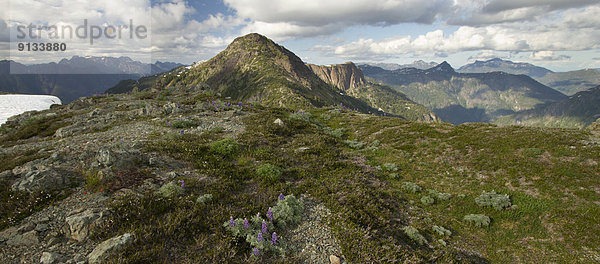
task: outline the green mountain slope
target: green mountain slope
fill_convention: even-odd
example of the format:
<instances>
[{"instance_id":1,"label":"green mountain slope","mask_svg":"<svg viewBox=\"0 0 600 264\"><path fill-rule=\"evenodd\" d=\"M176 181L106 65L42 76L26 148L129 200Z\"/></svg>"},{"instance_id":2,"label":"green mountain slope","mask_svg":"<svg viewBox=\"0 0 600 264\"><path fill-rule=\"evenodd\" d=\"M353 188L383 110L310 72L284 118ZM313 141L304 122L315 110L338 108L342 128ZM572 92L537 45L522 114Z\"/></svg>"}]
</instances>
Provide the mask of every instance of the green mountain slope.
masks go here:
<instances>
[{"instance_id":1,"label":"green mountain slope","mask_svg":"<svg viewBox=\"0 0 600 264\"><path fill-rule=\"evenodd\" d=\"M340 91L322 81L294 54L290 51L259 34L250 34L236 39L223 51L211 59L189 70L175 76L171 80L164 82L169 86L186 86L207 85L214 91L235 101L260 102L265 105L272 106L298 108L317 106L337 105L342 104L347 107L365 112L375 112L372 108L360 100L347 96L340 95Z\"/></svg>"},{"instance_id":2,"label":"green mountain slope","mask_svg":"<svg viewBox=\"0 0 600 264\"><path fill-rule=\"evenodd\" d=\"M537 108L516 113L512 115L500 118L497 122L499 124L513 124L533 126L554 127L577 128L584 128L600 118L600 86L578 93L564 100L537 107Z\"/></svg>"},{"instance_id":3,"label":"green mountain slope","mask_svg":"<svg viewBox=\"0 0 600 264\"><path fill-rule=\"evenodd\" d=\"M527 76L507 74L502 72L482 73L457 73L448 63L444 62L435 67L427 70L422 70L411 68L389 71L374 67L364 68L363 73L375 81L390 85L395 89L405 94L411 99L434 111L437 116L446 121L456 124L468 122L491 122L499 117L523 110L530 109L537 105L560 100L567 97L563 94L541 84Z\"/></svg>"},{"instance_id":4,"label":"green mountain slope","mask_svg":"<svg viewBox=\"0 0 600 264\"><path fill-rule=\"evenodd\" d=\"M323 66L308 64L312 71L324 81L338 88L348 95L359 99L367 103L371 106L384 112L400 116L408 120L429 121L440 121L433 112L409 99L406 95L387 86L366 81L362 72L357 66L350 62L347 63L327 66Z\"/></svg>"},{"instance_id":5,"label":"green mountain slope","mask_svg":"<svg viewBox=\"0 0 600 264\"><path fill-rule=\"evenodd\" d=\"M600 84L600 70L594 69L585 69L581 70L566 72L551 73L544 75L546 76L536 78L536 80L567 95L573 95L579 92L587 90L596 86Z\"/></svg>"}]
</instances>

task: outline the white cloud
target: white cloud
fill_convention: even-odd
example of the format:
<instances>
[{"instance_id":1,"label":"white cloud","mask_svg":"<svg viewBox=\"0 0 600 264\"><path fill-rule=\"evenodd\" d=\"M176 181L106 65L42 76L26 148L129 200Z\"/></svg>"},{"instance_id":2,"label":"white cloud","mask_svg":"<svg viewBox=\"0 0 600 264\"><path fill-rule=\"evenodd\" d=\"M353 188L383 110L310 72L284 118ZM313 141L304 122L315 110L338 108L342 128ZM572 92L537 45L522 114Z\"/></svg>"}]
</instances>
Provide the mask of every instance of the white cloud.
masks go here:
<instances>
[{"instance_id":1,"label":"white cloud","mask_svg":"<svg viewBox=\"0 0 600 264\"><path fill-rule=\"evenodd\" d=\"M535 51L531 53L530 58L531 59L535 61L565 61L570 60L571 57L566 55L559 55L554 53L556 52L552 51Z\"/></svg>"},{"instance_id":2,"label":"white cloud","mask_svg":"<svg viewBox=\"0 0 600 264\"><path fill-rule=\"evenodd\" d=\"M596 25L600 24L600 7L592 6L583 9L560 12L556 11L543 20L539 21L492 25L482 27L462 26L452 33L446 36L441 30L432 31L414 38L410 36L397 36L381 40L367 39L362 39L335 48L335 54L347 58L356 58L394 56L409 54L416 54L442 52L454 53L464 51L487 50L513 52L551 51L575 51L595 49L600 48L600 32L597 27L589 26L599 20ZM536 53L538 58L545 53Z\"/></svg>"},{"instance_id":3,"label":"white cloud","mask_svg":"<svg viewBox=\"0 0 600 264\"><path fill-rule=\"evenodd\" d=\"M238 16L249 19L253 22L246 27L245 31L253 31L280 38L280 39L311 36L326 35L340 31L348 26L359 25L366 25L383 26L404 23L431 23L435 21L437 16L450 10L452 6L452 0L433 0L429 1L415 0L347 0L342 2L336 1L306 0L282 0L278 1L264 0L223 0L227 5L236 11Z\"/></svg>"}]
</instances>

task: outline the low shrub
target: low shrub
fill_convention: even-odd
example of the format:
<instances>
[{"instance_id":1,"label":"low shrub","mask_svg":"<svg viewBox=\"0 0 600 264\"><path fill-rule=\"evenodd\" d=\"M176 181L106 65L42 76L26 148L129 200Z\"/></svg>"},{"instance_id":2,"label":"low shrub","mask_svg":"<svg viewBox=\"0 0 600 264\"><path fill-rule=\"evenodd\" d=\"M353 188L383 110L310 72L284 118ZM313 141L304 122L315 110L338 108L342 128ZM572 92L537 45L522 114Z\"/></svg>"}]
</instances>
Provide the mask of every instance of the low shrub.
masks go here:
<instances>
[{"instance_id":1,"label":"low shrub","mask_svg":"<svg viewBox=\"0 0 600 264\"><path fill-rule=\"evenodd\" d=\"M211 151L220 154L224 156L231 156L236 153L239 149L239 143L235 140L231 138L227 138L222 140L221 140L211 143L210 148Z\"/></svg>"},{"instance_id":2,"label":"low shrub","mask_svg":"<svg viewBox=\"0 0 600 264\"><path fill-rule=\"evenodd\" d=\"M483 191L481 195L475 199L475 201L479 206L484 207L492 207L496 209L497 210L501 210L503 209L511 206L511 203L509 195L505 194L498 194L494 191L489 192Z\"/></svg>"},{"instance_id":3,"label":"low shrub","mask_svg":"<svg viewBox=\"0 0 600 264\"><path fill-rule=\"evenodd\" d=\"M445 228L440 226L434 225L432 228L434 232L441 236L445 236L447 237L451 236L452 232L449 230Z\"/></svg>"},{"instance_id":4,"label":"low shrub","mask_svg":"<svg viewBox=\"0 0 600 264\"><path fill-rule=\"evenodd\" d=\"M398 171L398 167L397 166L395 163L385 163L382 167L382 168L384 171L393 172Z\"/></svg>"},{"instance_id":5,"label":"low shrub","mask_svg":"<svg viewBox=\"0 0 600 264\"><path fill-rule=\"evenodd\" d=\"M470 214L465 216L464 216L463 220L475 225L479 227L487 227L489 226L491 221L490 217L487 216L482 214Z\"/></svg>"},{"instance_id":6,"label":"low shrub","mask_svg":"<svg viewBox=\"0 0 600 264\"><path fill-rule=\"evenodd\" d=\"M205 204L209 202L213 199L213 195L211 194L204 194L200 196L196 199L197 204L198 203Z\"/></svg>"},{"instance_id":7,"label":"low shrub","mask_svg":"<svg viewBox=\"0 0 600 264\"><path fill-rule=\"evenodd\" d=\"M435 199L427 195L426 195L421 198L421 202L426 205L431 205L435 203Z\"/></svg>"},{"instance_id":8,"label":"low shrub","mask_svg":"<svg viewBox=\"0 0 600 264\"><path fill-rule=\"evenodd\" d=\"M410 182L403 182L402 187L401 187L404 191L416 193L416 192L420 192L422 189L423 188L414 183Z\"/></svg>"},{"instance_id":9,"label":"low shrub","mask_svg":"<svg viewBox=\"0 0 600 264\"><path fill-rule=\"evenodd\" d=\"M182 187L177 184L173 182L168 182L170 183L165 184L158 190L158 194L166 198L173 198L183 194L184 191Z\"/></svg>"},{"instance_id":10,"label":"low shrub","mask_svg":"<svg viewBox=\"0 0 600 264\"><path fill-rule=\"evenodd\" d=\"M411 226L405 226L403 229L404 233L413 241L419 244L419 245L423 245L427 243L427 241L425 237L419 233L419 231L415 228Z\"/></svg>"},{"instance_id":11,"label":"low shrub","mask_svg":"<svg viewBox=\"0 0 600 264\"><path fill-rule=\"evenodd\" d=\"M268 163L266 163L257 168L256 173L260 180L261 180L266 183L273 183L279 180L280 177L282 173L279 167L276 166Z\"/></svg>"}]
</instances>

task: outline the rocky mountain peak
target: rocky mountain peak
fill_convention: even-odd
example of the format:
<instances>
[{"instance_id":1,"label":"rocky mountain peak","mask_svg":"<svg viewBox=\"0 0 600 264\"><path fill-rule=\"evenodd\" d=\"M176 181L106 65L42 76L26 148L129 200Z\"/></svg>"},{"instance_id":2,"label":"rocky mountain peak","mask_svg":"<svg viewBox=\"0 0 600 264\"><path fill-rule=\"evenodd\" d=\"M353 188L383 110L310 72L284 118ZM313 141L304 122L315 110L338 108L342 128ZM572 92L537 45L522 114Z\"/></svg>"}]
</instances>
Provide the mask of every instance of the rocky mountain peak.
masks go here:
<instances>
[{"instance_id":1,"label":"rocky mountain peak","mask_svg":"<svg viewBox=\"0 0 600 264\"><path fill-rule=\"evenodd\" d=\"M445 61L441 63L434 67L429 69L428 71L433 72L442 72L451 73L455 73L455 71L452 67L448 62Z\"/></svg>"}]
</instances>

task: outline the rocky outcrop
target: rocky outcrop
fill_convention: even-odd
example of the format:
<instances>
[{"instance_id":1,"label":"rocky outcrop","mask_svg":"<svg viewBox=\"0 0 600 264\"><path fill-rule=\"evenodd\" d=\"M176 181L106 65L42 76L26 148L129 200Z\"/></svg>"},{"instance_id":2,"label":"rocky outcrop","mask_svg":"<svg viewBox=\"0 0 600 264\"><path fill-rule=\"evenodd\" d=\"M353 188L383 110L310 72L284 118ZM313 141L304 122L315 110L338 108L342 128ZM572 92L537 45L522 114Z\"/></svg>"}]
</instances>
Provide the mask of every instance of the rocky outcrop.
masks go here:
<instances>
[{"instance_id":1,"label":"rocky outcrop","mask_svg":"<svg viewBox=\"0 0 600 264\"><path fill-rule=\"evenodd\" d=\"M31 192L41 190L63 189L69 187L72 182L74 181L72 173L64 170L43 165L43 161L34 161L20 167L13 169L12 174L17 175L18 177L11 187L13 191L22 191Z\"/></svg>"},{"instance_id":2,"label":"rocky outcrop","mask_svg":"<svg viewBox=\"0 0 600 264\"><path fill-rule=\"evenodd\" d=\"M88 256L88 263L91 264L101 263L106 260L107 257L113 252L121 248L129 243L133 241L133 234L127 233L122 235L109 239L99 244Z\"/></svg>"},{"instance_id":3,"label":"rocky outcrop","mask_svg":"<svg viewBox=\"0 0 600 264\"><path fill-rule=\"evenodd\" d=\"M86 239L90 234L90 230L99 224L102 220L105 214L102 210L98 209L88 209L82 212L74 214L66 218L67 223L71 238L78 241L82 241Z\"/></svg>"},{"instance_id":4,"label":"rocky outcrop","mask_svg":"<svg viewBox=\"0 0 600 264\"><path fill-rule=\"evenodd\" d=\"M308 64L307 65L314 73L324 81L344 91L347 91L352 89L356 89L367 84L367 83L362 72L356 65L351 62L346 62L348 63L335 65L327 66Z\"/></svg>"}]
</instances>

